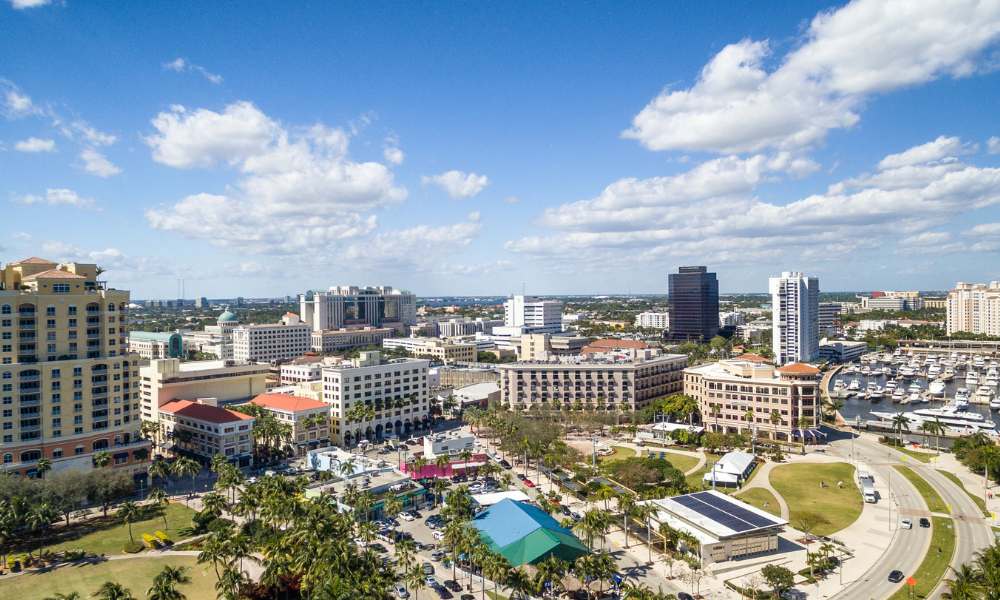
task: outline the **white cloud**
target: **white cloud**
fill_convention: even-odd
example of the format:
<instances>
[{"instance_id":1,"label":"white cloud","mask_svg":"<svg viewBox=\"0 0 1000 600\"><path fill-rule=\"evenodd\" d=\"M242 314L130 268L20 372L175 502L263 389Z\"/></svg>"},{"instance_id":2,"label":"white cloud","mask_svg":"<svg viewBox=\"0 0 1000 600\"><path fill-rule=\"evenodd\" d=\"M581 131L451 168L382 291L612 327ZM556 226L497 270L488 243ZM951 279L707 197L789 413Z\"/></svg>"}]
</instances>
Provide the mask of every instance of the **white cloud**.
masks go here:
<instances>
[{"instance_id":1,"label":"white cloud","mask_svg":"<svg viewBox=\"0 0 1000 600\"><path fill-rule=\"evenodd\" d=\"M23 93L14 85L4 80L0 80L0 83L4 89L4 99L3 112L6 117L13 119L41 114L43 110L37 106L28 95Z\"/></svg>"},{"instance_id":2,"label":"white cloud","mask_svg":"<svg viewBox=\"0 0 1000 600\"><path fill-rule=\"evenodd\" d=\"M958 137L940 136L933 141L913 147L901 153L888 155L878 163L878 170L891 169L934 162L947 158L952 158L966 154L974 153L977 149L975 144L963 144Z\"/></svg>"},{"instance_id":3,"label":"white cloud","mask_svg":"<svg viewBox=\"0 0 1000 600\"><path fill-rule=\"evenodd\" d=\"M146 217L152 227L202 239L221 246L235 247L255 253L283 254L313 250L371 234L376 228L377 218L367 212L403 201L408 193L394 182L393 173L382 163L352 161L348 155L350 135L345 131L320 124L291 132L248 102L236 102L220 112L202 109L192 111L176 106L152 119L156 133L146 138L156 161L179 169L225 165L238 171L241 177L223 194L201 193L188 196L172 206L147 210Z\"/></svg>"},{"instance_id":4,"label":"white cloud","mask_svg":"<svg viewBox=\"0 0 1000 600\"><path fill-rule=\"evenodd\" d=\"M405 155L403 151L397 147L386 147L383 151L383 156L386 161L394 165L401 165L405 158Z\"/></svg>"},{"instance_id":5,"label":"white cloud","mask_svg":"<svg viewBox=\"0 0 1000 600\"><path fill-rule=\"evenodd\" d=\"M84 170L90 173L103 178L107 178L121 173L121 169L110 161L100 152L92 148L86 148L81 152L80 157L84 162Z\"/></svg>"},{"instance_id":6,"label":"white cloud","mask_svg":"<svg viewBox=\"0 0 1000 600\"><path fill-rule=\"evenodd\" d=\"M988 139L987 144L987 149L990 154L1000 154L1000 137L993 136Z\"/></svg>"},{"instance_id":7,"label":"white cloud","mask_svg":"<svg viewBox=\"0 0 1000 600\"><path fill-rule=\"evenodd\" d=\"M470 198L476 196L490 184L487 176L474 173L468 173L456 170L450 170L440 174L431 176L424 176L420 179L424 185L431 184L440 187L452 198Z\"/></svg>"},{"instance_id":8,"label":"white cloud","mask_svg":"<svg viewBox=\"0 0 1000 600\"><path fill-rule=\"evenodd\" d=\"M106 146L114 144L118 139L115 135L100 131L85 121L81 120L75 120L66 124L59 122L58 126L62 134L67 138L97 146Z\"/></svg>"},{"instance_id":9,"label":"white cloud","mask_svg":"<svg viewBox=\"0 0 1000 600\"><path fill-rule=\"evenodd\" d=\"M21 204L29 205L42 204L56 206L70 206L82 208L89 208L93 207L94 203L92 199L80 196L77 192L64 188L48 188L44 195L25 195L15 198L15 201Z\"/></svg>"},{"instance_id":10,"label":"white cloud","mask_svg":"<svg viewBox=\"0 0 1000 600\"><path fill-rule=\"evenodd\" d=\"M846 180L821 193L780 204L757 198L757 187L783 163L759 154L747 158L727 157L711 160L677 175L644 179L622 179L607 186L597 198L564 204L544 211L539 223L553 232L507 241L506 249L531 255L555 257L575 266L586 260L600 260L609 266L619 260L645 261L690 258L712 262L746 263L753 260L771 262L783 256L811 256L816 261L844 255L851 249L864 249L895 244L910 247L938 245L951 252L965 248L947 238L946 232L929 231L949 222L957 215L1000 203L1000 169L974 167L939 151L939 161L885 168L875 175ZM964 152L965 146L958 142L950 146L955 153ZM923 151L911 150L896 156L917 156Z\"/></svg>"},{"instance_id":11,"label":"white cloud","mask_svg":"<svg viewBox=\"0 0 1000 600\"><path fill-rule=\"evenodd\" d=\"M434 265L434 260L449 252L469 245L481 230L478 213L470 213L467 221L443 226L420 225L400 230L382 232L362 241L355 241L345 248L341 256L348 261L368 267L386 267L398 269L413 268L425 270Z\"/></svg>"},{"instance_id":12,"label":"white cloud","mask_svg":"<svg viewBox=\"0 0 1000 600\"><path fill-rule=\"evenodd\" d=\"M634 117L632 127L622 133L625 138L635 139L651 150L687 150L729 153L761 151L768 148L795 149L811 146L823 140L829 131L854 126L866 99L873 95L927 82L944 76L965 77L975 73L981 53L1000 37L1000 3L969 0L948 3L914 2L907 0L856 0L843 7L816 15L802 36L801 43L779 60L777 68L769 68L772 50L768 41L743 40L724 47L703 69L694 85L687 89L665 90Z\"/></svg>"},{"instance_id":13,"label":"white cloud","mask_svg":"<svg viewBox=\"0 0 1000 600\"><path fill-rule=\"evenodd\" d=\"M509 196L505 197L503 201L507 204L516 204L520 203L520 198L512 195L513 196Z\"/></svg>"},{"instance_id":14,"label":"white cloud","mask_svg":"<svg viewBox=\"0 0 1000 600\"><path fill-rule=\"evenodd\" d=\"M51 4L51 0L10 0L12 7L17 10L40 7Z\"/></svg>"},{"instance_id":15,"label":"white cloud","mask_svg":"<svg viewBox=\"0 0 1000 600\"><path fill-rule=\"evenodd\" d=\"M164 69L180 73L187 72L194 72L199 74L211 83L218 85L224 81L222 76L211 72L199 65L191 63L184 58L179 57L162 65Z\"/></svg>"},{"instance_id":16,"label":"white cloud","mask_svg":"<svg viewBox=\"0 0 1000 600\"><path fill-rule=\"evenodd\" d=\"M18 141L15 145L15 149L18 151L28 153L34 153L53 152L55 149L55 141L51 139L45 139L33 137L26 138L28 139Z\"/></svg>"}]
</instances>

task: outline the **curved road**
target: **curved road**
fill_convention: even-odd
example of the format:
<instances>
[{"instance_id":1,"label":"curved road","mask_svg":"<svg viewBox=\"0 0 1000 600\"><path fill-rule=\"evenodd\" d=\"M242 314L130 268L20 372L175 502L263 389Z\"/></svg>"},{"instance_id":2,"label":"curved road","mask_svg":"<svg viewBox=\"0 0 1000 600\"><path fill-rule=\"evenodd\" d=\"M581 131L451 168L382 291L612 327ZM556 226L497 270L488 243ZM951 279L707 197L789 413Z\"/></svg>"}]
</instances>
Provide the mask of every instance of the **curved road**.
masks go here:
<instances>
[{"instance_id":1,"label":"curved road","mask_svg":"<svg viewBox=\"0 0 1000 600\"><path fill-rule=\"evenodd\" d=\"M874 472L880 493L885 489L890 476L895 507L890 508L894 536L888 548L872 565L863 577L848 586L834 597L840 600L870 600L887 598L903 585L889 582L887 576L893 570L898 569L908 576L916 571L929 548L930 529L920 528L917 523L919 517L931 515L919 493L892 465L905 464L915 471L931 485L951 508L952 521L956 529L956 550L951 564L956 567L972 558L976 551L992 543L993 533L976 505L966 493L929 466L914 460L902 461L903 455L881 444L859 437L854 440L854 460L866 463ZM851 443L848 439L831 443L832 453L850 459ZM910 517L915 526L910 530L897 529L901 517ZM890 525L884 515L879 521L888 529ZM940 588L929 597L939 598ZM892 503L887 495L880 502Z\"/></svg>"}]
</instances>

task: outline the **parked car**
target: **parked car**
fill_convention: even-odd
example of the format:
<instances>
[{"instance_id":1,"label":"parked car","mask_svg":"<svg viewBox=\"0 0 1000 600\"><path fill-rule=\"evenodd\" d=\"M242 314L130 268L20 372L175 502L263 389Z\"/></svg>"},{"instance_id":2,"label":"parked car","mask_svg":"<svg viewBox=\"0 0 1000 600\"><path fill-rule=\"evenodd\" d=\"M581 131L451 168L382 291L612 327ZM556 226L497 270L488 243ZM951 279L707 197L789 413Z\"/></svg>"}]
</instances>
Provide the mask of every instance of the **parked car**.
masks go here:
<instances>
[{"instance_id":1,"label":"parked car","mask_svg":"<svg viewBox=\"0 0 1000 600\"><path fill-rule=\"evenodd\" d=\"M907 518L903 518L900 522L900 527L903 529L911 529L912 527L912 523L911 519Z\"/></svg>"},{"instance_id":2,"label":"parked car","mask_svg":"<svg viewBox=\"0 0 1000 600\"><path fill-rule=\"evenodd\" d=\"M509 470L513 467L512 466L510 462L506 460L502 460L501 459L500 464L504 469Z\"/></svg>"},{"instance_id":3,"label":"parked car","mask_svg":"<svg viewBox=\"0 0 1000 600\"><path fill-rule=\"evenodd\" d=\"M523 481L526 479L526 475L520 473L515 476L520 480Z\"/></svg>"},{"instance_id":4,"label":"parked car","mask_svg":"<svg viewBox=\"0 0 1000 600\"><path fill-rule=\"evenodd\" d=\"M422 572L426 575L434 575L434 567L432 563L428 562L424 562L422 565Z\"/></svg>"},{"instance_id":5,"label":"parked car","mask_svg":"<svg viewBox=\"0 0 1000 600\"><path fill-rule=\"evenodd\" d=\"M920 527L924 528L928 528L931 526L930 522L927 518L923 517L919 519L919 523Z\"/></svg>"},{"instance_id":6,"label":"parked car","mask_svg":"<svg viewBox=\"0 0 1000 600\"><path fill-rule=\"evenodd\" d=\"M445 536L444 532L437 530L433 531L433 536L435 540L441 541L443 540Z\"/></svg>"},{"instance_id":7,"label":"parked car","mask_svg":"<svg viewBox=\"0 0 1000 600\"><path fill-rule=\"evenodd\" d=\"M898 583L904 579L904 574L899 570L892 570L888 576L888 580L893 583Z\"/></svg>"},{"instance_id":8,"label":"parked car","mask_svg":"<svg viewBox=\"0 0 1000 600\"><path fill-rule=\"evenodd\" d=\"M524 479L523 482L525 486L529 488L534 488L536 484L529 479Z\"/></svg>"},{"instance_id":9,"label":"parked car","mask_svg":"<svg viewBox=\"0 0 1000 600\"><path fill-rule=\"evenodd\" d=\"M460 592L462 588L460 584L455 580L445 580L444 585L450 590L456 592Z\"/></svg>"},{"instance_id":10,"label":"parked car","mask_svg":"<svg viewBox=\"0 0 1000 600\"><path fill-rule=\"evenodd\" d=\"M433 589L442 600L446 600L454 597L448 590L443 587L439 586L435 586Z\"/></svg>"},{"instance_id":11,"label":"parked car","mask_svg":"<svg viewBox=\"0 0 1000 600\"><path fill-rule=\"evenodd\" d=\"M414 521L415 519L412 514L408 512L404 512L399 514L399 517L408 522Z\"/></svg>"},{"instance_id":12,"label":"parked car","mask_svg":"<svg viewBox=\"0 0 1000 600\"><path fill-rule=\"evenodd\" d=\"M559 509L561 513L565 516L572 516L572 511L565 505L561 505Z\"/></svg>"},{"instance_id":13,"label":"parked car","mask_svg":"<svg viewBox=\"0 0 1000 600\"><path fill-rule=\"evenodd\" d=\"M445 552L441 550L436 550L431 554L431 558L436 561L440 561L444 558L445 554Z\"/></svg>"},{"instance_id":14,"label":"parked car","mask_svg":"<svg viewBox=\"0 0 1000 600\"><path fill-rule=\"evenodd\" d=\"M395 593L398 598L403 599L407 599L410 595L405 586L401 584L397 584L395 587Z\"/></svg>"}]
</instances>

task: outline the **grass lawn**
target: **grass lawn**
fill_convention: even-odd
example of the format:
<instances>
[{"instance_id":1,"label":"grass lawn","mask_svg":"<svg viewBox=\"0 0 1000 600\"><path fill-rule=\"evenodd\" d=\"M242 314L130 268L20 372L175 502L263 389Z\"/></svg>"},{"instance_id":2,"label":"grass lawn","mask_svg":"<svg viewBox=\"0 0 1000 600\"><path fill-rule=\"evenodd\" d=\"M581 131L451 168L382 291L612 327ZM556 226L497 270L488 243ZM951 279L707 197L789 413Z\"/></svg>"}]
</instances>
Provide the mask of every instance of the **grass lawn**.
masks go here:
<instances>
[{"instance_id":1,"label":"grass lawn","mask_svg":"<svg viewBox=\"0 0 1000 600\"><path fill-rule=\"evenodd\" d=\"M802 463L777 466L770 471L770 483L784 499L789 508L791 526L797 528L800 519L808 519L816 522L809 533L817 535L829 535L850 525L860 516L863 504L860 492L854 481L854 467L846 463ZM842 489L837 486L837 482L843 482ZM821 482L827 486L821 488Z\"/></svg>"},{"instance_id":2,"label":"grass lawn","mask_svg":"<svg viewBox=\"0 0 1000 600\"><path fill-rule=\"evenodd\" d=\"M904 476L918 491L923 498L928 508L931 512L950 513L948 507L941 497L931 486L927 481L910 468L902 465L894 465L894 468Z\"/></svg>"},{"instance_id":3,"label":"grass lawn","mask_svg":"<svg viewBox=\"0 0 1000 600\"><path fill-rule=\"evenodd\" d=\"M129 542L128 528L117 518L112 510L107 521L97 520L96 526L85 523L66 530L57 529L58 537L45 546L47 550L56 551L79 548L96 554L104 553L108 555L121 554L125 544ZM157 530L163 530L173 541L179 541L182 537L178 530L191 526L194 511L181 503L171 502L165 509L168 528L164 529L163 519L160 512L148 511L148 518L132 523L133 537L140 542L142 533L151 533Z\"/></svg>"},{"instance_id":4,"label":"grass lawn","mask_svg":"<svg viewBox=\"0 0 1000 600\"><path fill-rule=\"evenodd\" d=\"M780 517L780 507L776 498L769 490L757 487L744 490L734 495L734 497L758 508Z\"/></svg>"},{"instance_id":5,"label":"grass lawn","mask_svg":"<svg viewBox=\"0 0 1000 600\"><path fill-rule=\"evenodd\" d=\"M612 454L605 456L598 456L598 462L600 463L616 461L636 456L636 451L627 447L619 446L612 446Z\"/></svg>"},{"instance_id":6,"label":"grass lawn","mask_svg":"<svg viewBox=\"0 0 1000 600\"><path fill-rule=\"evenodd\" d=\"M932 516L932 538L928 551L916 572L911 575L916 579L912 597L906 584L892 596L889 600L907 600L911 598L925 598L932 592L946 572L954 551L956 538L951 518ZM936 552L939 547L941 552Z\"/></svg>"},{"instance_id":7,"label":"grass lawn","mask_svg":"<svg viewBox=\"0 0 1000 600\"><path fill-rule=\"evenodd\" d=\"M890 447L898 451L923 463L930 463L931 461L936 455L935 453L911 449L911 448L904 446L898 446L891 444L881 442L885 446Z\"/></svg>"},{"instance_id":8,"label":"grass lawn","mask_svg":"<svg viewBox=\"0 0 1000 600\"><path fill-rule=\"evenodd\" d=\"M700 460L696 457L653 448L648 448L648 455L654 457L666 460L683 473L685 473L696 466Z\"/></svg>"},{"instance_id":9,"label":"grass lawn","mask_svg":"<svg viewBox=\"0 0 1000 600\"><path fill-rule=\"evenodd\" d=\"M965 487L961 480L953 473L939 469L938 472L949 479L962 490L974 501L981 511L984 517L988 518L992 517L990 513L987 509L985 501L982 497L974 494L967 489Z\"/></svg>"},{"instance_id":10,"label":"grass lawn","mask_svg":"<svg viewBox=\"0 0 1000 600\"><path fill-rule=\"evenodd\" d=\"M686 480L689 487L693 490L701 490L703 487L703 475L709 471L712 465L720 459L721 455L709 453L705 453L706 457L706 462L700 469L686 476Z\"/></svg>"},{"instance_id":11,"label":"grass lawn","mask_svg":"<svg viewBox=\"0 0 1000 600\"><path fill-rule=\"evenodd\" d=\"M215 598L215 574L210 565L197 565L194 556L172 556L159 558L139 558L107 561L103 563L65 566L46 573L30 573L0 581L0 598L21 599L39 599L62 593L78 592L82 598L89 598L105 581L114 580L128 588L136 598L145 598L154 576L165 566L186 566L192 582L178 587L190 600Z\"/></svg>"}]
</instances>

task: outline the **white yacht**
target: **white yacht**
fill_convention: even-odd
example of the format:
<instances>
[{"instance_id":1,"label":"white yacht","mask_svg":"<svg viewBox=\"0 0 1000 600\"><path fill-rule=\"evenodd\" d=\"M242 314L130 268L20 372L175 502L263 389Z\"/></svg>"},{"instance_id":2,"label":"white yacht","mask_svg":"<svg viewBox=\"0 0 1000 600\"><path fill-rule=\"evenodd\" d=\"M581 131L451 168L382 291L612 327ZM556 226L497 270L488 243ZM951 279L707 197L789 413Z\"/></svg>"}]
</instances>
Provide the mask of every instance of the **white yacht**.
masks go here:
<instances>
[{"instance_id":1,"label":"white yacht","mask_svg":"<svg viewBox=\"0 0 1000 600\"><path fill-rule=\"evenodd\" d=\"M980 413L958 409L953 403L940 408L924 408L902 413L909 420L912 431L918 429L921 424L928 421L938 421L957 433L966 433L976 431L981 431L996 436L996 426L992 421L985 419ZM888 421L900 413L890 412L873 412L872 416Z\"/></svg>"},{"instance_id":2,"label":"white yacht","mask_svg":"<svg viewBox=\"0 0 1000 600\"><path fill-rule=\"evenodd\" d=\"M978 385L979 381L978 373L974 370L970 369L967 374L965 380L966 385L971 387L972 386Z\"/></svg>"},{"instance_id":3,"label":"white yacht","mask_svg":"<svg viewBox=\"0 0 1000 600\"><path fill-rule=\"evenodd\" d=\"M852 379L847 388L849 392L850 391L860 391L861 387L861 383L859 379Z\"/></svg>"},{"instance_id":4,"label":"white yacht","mask_svg":"<svg viewBox=\"0 0 1000 600\"><path fill-rule=\"evenodd\" d=\"M892 402L898 403L906 399L906 392L901 388L896 388L892 393Z\"/></svg>"},{"instance_id":5,"label":"white yacht","mask_svg":"<svg viewBox=\"0 0 1000 600\"><path fill-rule=\"evenodd\" d=\"M921 394L917 392L911 392L907 398L907 403L919 403L923 401Z\"/></svg>"},{"instance_id":6,"label":"white yacht","mask_svg":"<svg viewBox=\"0 0 1000 600\"><path fill-rule=\"evenodd\" d=\"M927 374L929 378L936 378L942 373L942 369L940 365L936 364L932 364L928 367Z\"/></svg>"},{"instance_id":7,"label":"white yacht","mask_svg":"<svg viewBox=\"0 0 1000 600\"><path fill-rule=\"evenodd\" d=\"M885 391L890 392L894 391L897 387L897 381L891 379L885 382Z\"/></svg>"},{"instance_id":8,"label":"white yacht","mask_svg":"<svg viewBox=\"0 0 1000 600\"><path fill-rule=\"evenodd\" d=\"M990 400L989 405L991 409L996 410L1000 409L1000 396L994 396L994 398Z\"/></svg>"},{"instance_id":9,"label":"white yacht","mask_svg":"<svg viewBox=\"0 0 1000 600\"><path fill-rule=\"evenodd\" d=\"M940 397L944 395L945 391L945 384L941 379L936 379L930 383L928 389L928 393L932 396L936 397Z\"/></svg>"},{"instance_id":10,"label":"white yacht","mask_svg":"<svg viewBox=\"0 0 1000 600\"><path fill-rule=\"evenodd\" d=\"M915 381L914 381L907 388L909 392L914 393L919 393L923 391L923 390L919 383Z\"/></svg>"},{"instance_id":11,"label":"white yacht","mask_svg":"<svg viewBox=\"0 0 1000 600\"><path fill-rule=\"evenodd\" d=\"M877 386L869 391L868 394L869 399L874 402L880 401L884 396L885 393L883 387Z\"/></svg>"},{"instance_id":12,"label":"white yacht","mask_svg":"<svg viewBox=\"0 0 1000 600\"><path fill-rule=\"evenodd\" d=\"M902 378L906 379L914 377L916 373L916 369L913 367L908 365L904 365L899 368L897 372Z\"/></svg>"},{"instance_id":13,"label":"white yacht","mask_svg":"<svg viewBox=\"0 0 1000 600\"><path fill-rule=\"evenodd\" d=\"M987 404L993 399L994 395L993 391L990 387L986 386L981 386L976 390L974 398L976 403Z\"/></svg>"},{"instance_id":14,"label":"white yacht","mask_svg":"<svg viewBox=\"0 0 1000 600\"><path fill-rule=\"evenodd\" d=\"M977 356L973 358L973 365L977 368L981 368L985 366L985 362L984 358L980 355L977 355Z\"/></svg>"},{"instance_id":15,"label":"white yacht","mask_svg":"<svg viewBox=\"0 0 1000 600\"><path fill-rule=\"evenodd\" d=\"M956 390L955 399L955 403L964 402L968 403L969 397L969 389L964 387L960 387Z\"/></svg>"},{"instance_id":16,"label":"white yacht","mask_svg":"<svg viewBox=\"0 0 1000 600\"><path fill-rule=\"evenodd\" d=\"M941 380L946 382L950 381L955 378L956 373L953 367L948 367L940 377Z\"/></svg>"}]
</instances>

